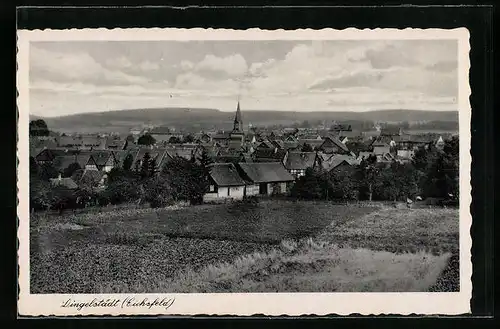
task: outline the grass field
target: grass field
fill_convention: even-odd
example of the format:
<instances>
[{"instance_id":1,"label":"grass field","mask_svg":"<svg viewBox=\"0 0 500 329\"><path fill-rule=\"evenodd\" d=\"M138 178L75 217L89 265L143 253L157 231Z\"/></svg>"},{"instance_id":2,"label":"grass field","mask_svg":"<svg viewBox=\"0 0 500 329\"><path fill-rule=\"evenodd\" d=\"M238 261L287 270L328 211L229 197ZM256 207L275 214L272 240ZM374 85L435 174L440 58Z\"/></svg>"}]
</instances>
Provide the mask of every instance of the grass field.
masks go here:
<instances>
[{"instance_id":1,"label":"grass field","mask_svg":"<svg viewBox=\"0 0 500 329\"><path fill-rule=\"evenodd\" d=\"M335 205L324 202L262 201L258 203L205 205L180 209L120 209L110 212L59 216L34 215L31 220L31 293L161 292L300 291L426 291L436 287L439 275L444 272L450 257L458 248L458 209L400 209L350 205Z\"/></svg>"}]
</instances>

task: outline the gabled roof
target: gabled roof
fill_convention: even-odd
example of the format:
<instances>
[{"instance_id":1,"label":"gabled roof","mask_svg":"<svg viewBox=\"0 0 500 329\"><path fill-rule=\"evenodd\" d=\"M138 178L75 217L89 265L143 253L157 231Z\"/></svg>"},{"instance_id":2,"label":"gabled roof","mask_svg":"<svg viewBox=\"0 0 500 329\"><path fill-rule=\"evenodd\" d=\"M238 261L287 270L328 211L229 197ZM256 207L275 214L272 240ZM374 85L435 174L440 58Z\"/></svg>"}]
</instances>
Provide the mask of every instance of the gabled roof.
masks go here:
<instances>
[{"instance_id":1,"label":"gabled roof","mask_svg":"<svg viewBox=\"0 0 500 329\"><path fill-rule=\"evenodd\" d=\"M108 138L106 141L106 143L105 148L110 149L123 150L125 147L128 141L124 140Z\"/></svg>"},{"instance_id":2,"label":"gabled roof","mask_svg":"<svg viewBox=\"0 0 500 329\"><path fill-rule=\"evenodd\" d=\"M335 136L329 135L324 138L324 142L321 145L321 147L325 145L325 143L332 143L339 148L346 152L349 152L349 150L347 146L339 140L339 138Z\"/></svg>"},{"instance_id":3,"label":"gabled roof","mask_svg":"<svg viewBox=\"0 0 500 329\"><path fill-rule=\"evenodd\" d=\"M360 161L358 160L354 157L348 155L344 155L334 154L329 156L327 155L323 155L320 157L321 161L320 160L321 167L323 170L330 171L344 163L348 165L358 165Z\"/></svg>"},{"instance_id":4,"label":"gabled roof","mask_svg":"<svg viewBox=\"0 0 500 329\"><path fill-rule=\"evenodd\" d=\"M191 160L193 155L193 149L191 148L167 148L166 150L169 156L174 157L179 157L183 158L187 160Z\"/></svg>"},{"instance_id":5,"label":"gabled roof","mask_svg":"<svg viewBox=\"0 0 500 329\"><path fill-rule=\"evenodd\" d=\"M78 155L72 155L56 156L53 161L53 166L57 169L61 171L69 167L69 165L73 164L74 163L78 163L80 167L80 168L84 168L90 161L94 162L91 160L91 156L88 154L80 154Z\"/></svg>"},{"instance_id":6,"label":"gabled roof","mask_svg":"<svg viewBox=\"0 0 500 329\"><path fill-rule=\"evenodd\" d=\"M268 162L279 161L283 161L284 158L287 152L286 150L282 149L268 149L260 148L262 149L258 149L253 153L253 157L256 163L257 162Z\"/></svg>"},{"instance_id":7,"label":"gabled roof","mask_svg":"<svg viewBox=\"0 0 500 329\"><path fill-rule=\"evenodd\" d=\"M298 170L304 170L308 168L313 168L316 158L316 152L289 152L287 158L285 165L286 169L291 170L293 169Z\"/></svg>"},{"instance_id":8,"label":"gabled roof","mask_svg":"<svg viewBox=\"0 0 500 329\"><path fill-rule=\"evenodd\" d=\"M257 148L267 148L274 149L276 146L270 141L268 140L264 140L260 142L257 146Z\"/></svg>"},{"instance_id":9,"label":"gabled roof","mask_svg":"<svg viewBox=\"0 0 500 329\"><path fill-rule=\"evenodd\" d=\"M299 142L297 141L285 141L284 144L284 149L295 149L299 147Z\"/></svg>"},{"instance_id":10,"label":"gabled roof","mask_svg":"<svg viewBox=\"0 0 500 329\"><path fill-rule=\"evenodd\" d=\"M92 151L91 154L91 156L94 160L97 166L104 166L113 155L111 151Z\"/></svg>"},{"instance_id":11,"label":"gabled roof","mask_svg":"<svg viewBox=\"0 0 500 329\"><path fill-rule=\"evenodd\" d=\"M241 178L234 164L230 163L215 163L210 166L210 176L218 186L240 186L245 185L245 181Z\"/></svg>"},{"instance_id":12,"label":"gabled roof","mask_svg":"<svg viewBox=\"0 0 500 329\"><path fill-rule=\"evenodd\" d=\"M277 162L270 162L266 163L237 163L243 173L245 178L251 182L256 183L283 182L293 181L294 179L281 163Z\"/></svg>"},{"instance_id":13,"label":"gabled roof","mask_svg":"<svg viewBox=\"0 0 500 329\"><path fill-rule=\"evenodd\" d=\"M322 139L299 139L298 143L299 145L308 144L312 146L314 149L314 147L318 147L324 143L324 140Z\"/></svg>"}]
</instances>

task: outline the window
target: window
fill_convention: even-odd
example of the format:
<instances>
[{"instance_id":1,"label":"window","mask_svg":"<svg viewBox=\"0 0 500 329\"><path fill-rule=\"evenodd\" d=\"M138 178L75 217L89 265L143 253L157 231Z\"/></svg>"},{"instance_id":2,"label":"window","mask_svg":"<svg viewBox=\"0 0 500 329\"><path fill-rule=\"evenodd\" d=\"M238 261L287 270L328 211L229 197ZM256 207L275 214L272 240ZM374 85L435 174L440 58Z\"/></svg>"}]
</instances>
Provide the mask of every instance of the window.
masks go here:
<instances>
[{"instance_id":1,"label":"window","mask_svg":"<svg viewBox=\"0 0 500 329\"><path fill-rule=\"evenodd\" d=\"M214 185L210 185L210 192L215 192L215 186Z\"/></svg>"}]
</instances>

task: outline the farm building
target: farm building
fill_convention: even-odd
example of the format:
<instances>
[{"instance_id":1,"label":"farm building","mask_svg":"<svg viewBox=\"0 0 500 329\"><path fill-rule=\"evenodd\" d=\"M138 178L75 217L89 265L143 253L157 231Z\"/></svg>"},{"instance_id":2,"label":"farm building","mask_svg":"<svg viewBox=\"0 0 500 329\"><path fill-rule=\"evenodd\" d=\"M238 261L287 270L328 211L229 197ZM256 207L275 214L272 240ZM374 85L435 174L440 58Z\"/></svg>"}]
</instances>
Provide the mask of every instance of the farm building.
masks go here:
<instances>
[{"instance_id":1,"label":"farm building","mask_svg":"<svg viewBox=\"0 0 500 329\"><path fill-rule=\"evenodd\" d=\"M252 154L253 160L255 162L279 162L284 163L287 155L287 151L283 149L277 149L279 148L271 149L261 148L261 149L254 150L256 151Z\"/></svg>"},{"instance_id":2,"label":"farm building","mask_svg":"<svg viewBox=\"0 0 500 329\"><path fill-rule=\"evenodd\" d=\"M382 141L375 141L372 145L373 149L373 153L376 155L382 155L388 153L390 153L390 146L389 144Z\"/></svg>"},{"instance_id":3,"label":"farm building","mask_svg":"<svg viewBox=\"0 0 500 329\"><path fill-rule=\"evenodd\" d=\"M317 162L316 164L318 168L323 171L330 172L344 166L351 168L353 168L361 162L354 157L349 155L343 155L335 154L331 155L327 154L318 154Z\"/></svg>"},{"instance_id":4,"label":"farm building","mask_svg":"<svg viewBox=\"0 0 500 329\"><path fill-rule=\"evenodd\" d=\"M348 147L337 138L339 137L331 136L329 136L325 137L322 143L317 149L325 153L332 154L334 153L339 154L346 154L350 153Z\"/></svg>"},{"instance_id":5,"label":"farm building","mask_svg":"<svg viewBox=\"0 0 500 329\"><path fill-rule=\"evenodd\" d=\"M96 164L94 159L92 158L90 154L73 154L75 155L70 155L58 156L54 158L53 163L54 167L61 173L66 169L73 163L77 163L81 169L92 170L98 170L97 164Z\"/></svg>"},{"instance_id":6,"label":"farm building","mask_svg":"<svg viewBox=\"0 0 500 329\"><path fill-rule=\"evenodd\" d=\"M289 152L285 163L285 167L288 171L293 177L298 178L305 175L306 168L313 168L316 160L316 152Z\"/></svg>"},{"instance_id":7,"label":"farm building","mask_svg":"<svg viewBox=\"0 0 500 329\"><path fill-rule=\"evenodd\" d=\"M247 195L253 195L258 194L262 195L281 194L286 193L288 184L294 181L293 177L280 162L270 162L268 163L239 163L238 166L242 177L247 183Z\"/></svg>"},{"instance_id":8,"label":"farm building","mask_svg":"<svg viewBox=\"0 0 500 329\"><path fill-rule=\"evenodd\" d=\"M234 199L243 199L245 193L246 183L240 176L237 169L233 163L216 163L211 165L210 170L210 180L209 191L204 196L204 201L211 201L231 198Z\"/></svg>"}]
</instances>

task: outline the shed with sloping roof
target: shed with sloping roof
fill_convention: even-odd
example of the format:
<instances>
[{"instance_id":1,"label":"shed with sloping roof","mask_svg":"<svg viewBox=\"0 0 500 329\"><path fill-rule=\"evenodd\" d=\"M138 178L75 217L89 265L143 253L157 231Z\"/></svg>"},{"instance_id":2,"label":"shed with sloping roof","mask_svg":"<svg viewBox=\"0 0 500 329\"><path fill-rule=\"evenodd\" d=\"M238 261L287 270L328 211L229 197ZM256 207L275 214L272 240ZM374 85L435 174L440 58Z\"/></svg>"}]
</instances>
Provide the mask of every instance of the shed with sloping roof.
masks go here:
<instances>
[{"instance_id":1,"label":"shed with sloping roof","mask_svg":"<svg viewBox=\"0 0 500 329\"><path fill-rule=\"evenodd\" d=\"M287 193L288 184L294 181L294 177L290 174L282 164L278 162L258 163L238 163L238 168L241 176L247 183L247 195L252 195L259 194L263 195L282 194Z\"/></svg>"},{"instance_id":2,"label":"shed with sloping roof","mask_svg":"<svg viewBox=\"0 0 500 329\"><path fill-rule=\"evenodd\" d=\"M246 183L243 179L233 163L215 163L211 165L209 170L210 180L209 190L204 194L204 202L226 199L244 199Z\"/></svg>"}]
</instances>

